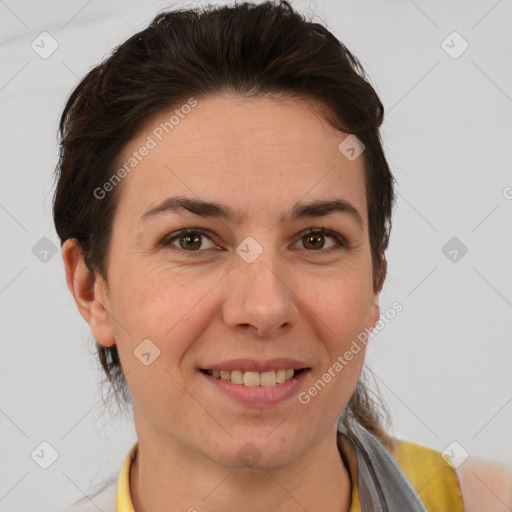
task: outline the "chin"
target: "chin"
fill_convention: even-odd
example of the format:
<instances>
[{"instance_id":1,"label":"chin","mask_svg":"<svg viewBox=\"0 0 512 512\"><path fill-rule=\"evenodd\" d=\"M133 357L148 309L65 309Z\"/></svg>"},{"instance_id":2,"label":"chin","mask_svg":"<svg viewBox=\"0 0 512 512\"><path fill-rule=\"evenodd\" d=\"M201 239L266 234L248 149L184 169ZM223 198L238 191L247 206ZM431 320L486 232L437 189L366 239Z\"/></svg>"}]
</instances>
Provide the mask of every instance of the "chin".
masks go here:
<instances>
[{"instance_id":1,"label":"chin","mask_svg":"<svg viewBox=\"0 0 512 512\"><path fill-rule=\"evenodd\" d=\"M238 470L245 469L267 471L280 469L287 466L295 460L302 451L299 441L288 438L287 442L281 435L272 439L273 434L268 435L268 429L265 434L258 436L253 436L247 435L234 437L225 448L225 452L217 453L211 460L223 466ZM222 451L222 445L218 447Z\"/></svg>"}]
</instances>

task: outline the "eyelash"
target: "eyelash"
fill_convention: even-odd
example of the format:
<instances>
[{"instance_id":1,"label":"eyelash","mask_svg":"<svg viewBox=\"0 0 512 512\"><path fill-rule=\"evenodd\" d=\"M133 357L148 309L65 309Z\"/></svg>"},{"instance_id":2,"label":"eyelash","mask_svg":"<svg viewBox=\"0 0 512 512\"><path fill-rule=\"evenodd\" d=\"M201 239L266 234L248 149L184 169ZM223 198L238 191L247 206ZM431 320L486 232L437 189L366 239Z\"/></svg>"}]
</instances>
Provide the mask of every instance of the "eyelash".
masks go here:
<instances>
[{"instance_id":1,"label":"eyelash","mask_svg":"<svg viewBox=\"0 0 512 512\"><path fill-rule=\"evenodd\" d=\"M323 235L332 238L337 244L327 249L311 250L303 249L312 253L329 254L339 250L346 249L349 245L341 235L335 232L322 228L309 228L299 234L298 239L299 240L309 235ZM212 241L209 232L200 228L189 228L167 235L160 243L161 246L175 249L192 257L200 256L205 250L188 251L172 245L173 241L187 235L199 234L206 237Z\"/></svg>"}]
</instances>

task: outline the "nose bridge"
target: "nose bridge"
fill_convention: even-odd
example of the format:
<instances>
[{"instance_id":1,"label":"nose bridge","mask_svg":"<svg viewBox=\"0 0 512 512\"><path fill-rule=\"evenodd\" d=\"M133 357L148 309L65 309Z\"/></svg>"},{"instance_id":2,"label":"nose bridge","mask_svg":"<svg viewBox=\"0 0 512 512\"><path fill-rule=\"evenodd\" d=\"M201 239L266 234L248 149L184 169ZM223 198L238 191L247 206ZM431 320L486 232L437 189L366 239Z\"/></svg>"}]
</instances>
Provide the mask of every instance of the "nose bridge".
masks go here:
<instances>
[{"instance_id":1,"label":"nose bridge","mask_svg":"<svg viewBox=\"0 0 512 512\"><path fill-rule=\"evenodd\" d=\"M279 256L270 246L264 248L249 236L237 248L237 253L234 266L229 274L230 284L229 288L230 292L224 305L224 317L227 324L232 328L243 325L246 329L248 324L258 331L259 335L269 334L285 325L291 325L297 321L298 313L294 298L293 290L294 286L284 264L280 261Z\"/></svg>"}]
</instances>

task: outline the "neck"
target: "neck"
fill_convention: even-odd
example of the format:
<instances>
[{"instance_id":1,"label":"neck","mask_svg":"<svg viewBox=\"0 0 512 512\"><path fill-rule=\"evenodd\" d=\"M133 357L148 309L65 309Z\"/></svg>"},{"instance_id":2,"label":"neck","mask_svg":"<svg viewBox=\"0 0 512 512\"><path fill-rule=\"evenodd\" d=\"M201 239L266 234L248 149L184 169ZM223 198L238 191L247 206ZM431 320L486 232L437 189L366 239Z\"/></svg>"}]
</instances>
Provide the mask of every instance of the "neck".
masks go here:
<instances>
[{"instance_id":1,"label":"neck","mask_svg":"<svg viewBox=\"0 0 512 512\"><path fill-rule=\"evenodd\" d=\"M311 512L349 512L351 500L351 485L350 476L338 451L335 430L334 435L330 435L294 461L292 465L273 470L235 469L227 468L185 448L170 438L163 440L157 436L139 436L138 452L130 473L130 484L132 503L136 512L148 512L158 510L180 510L192 512L234 511L259 512L266 509L278 512L295 512L302 509Z\"/></svg>"}]
</instances>

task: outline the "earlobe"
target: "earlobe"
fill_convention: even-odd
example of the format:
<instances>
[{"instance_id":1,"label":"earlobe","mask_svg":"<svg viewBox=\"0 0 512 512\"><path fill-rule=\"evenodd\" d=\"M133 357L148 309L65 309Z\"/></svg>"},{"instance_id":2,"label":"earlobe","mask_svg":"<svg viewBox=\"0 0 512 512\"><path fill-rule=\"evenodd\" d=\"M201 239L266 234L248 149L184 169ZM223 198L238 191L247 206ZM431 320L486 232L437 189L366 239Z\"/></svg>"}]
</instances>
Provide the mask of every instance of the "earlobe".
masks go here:
<instances>
[{"instance_id":1,"label":"earlobe","mask_svg":"<svg viewBox=\"0 0 512 512\"><path fill-rule=\"evenodd\" d=\"M87 267L81 253L76 239L68 239L62 246L62 255L66 272L66 282L80 313L87 322L96 341L105 346L113 346L115 343L108 306L108 300L106 292L106 286L102 278L97 275L93 276Z\"/></svg>"}]
</instances>

